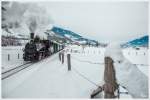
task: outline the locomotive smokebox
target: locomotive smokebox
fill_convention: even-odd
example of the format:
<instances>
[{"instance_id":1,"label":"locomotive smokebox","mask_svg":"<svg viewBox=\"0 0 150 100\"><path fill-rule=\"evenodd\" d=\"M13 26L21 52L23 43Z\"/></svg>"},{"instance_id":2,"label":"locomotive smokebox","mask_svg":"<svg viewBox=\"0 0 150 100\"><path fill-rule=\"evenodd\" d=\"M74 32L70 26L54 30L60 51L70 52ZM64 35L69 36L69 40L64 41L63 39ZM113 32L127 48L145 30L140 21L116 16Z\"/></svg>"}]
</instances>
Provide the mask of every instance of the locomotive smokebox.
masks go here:
<instances>
[{"instance_id":1,"label":"locomotive smokebox","mask_svg":"<svg viewBox=\"0 0 150 100\"><path fill-rule=\"evenodd\" d=\"M31 40L34 39L34 33L30 33L30 36Z\"/></svg>"}]
</instances>

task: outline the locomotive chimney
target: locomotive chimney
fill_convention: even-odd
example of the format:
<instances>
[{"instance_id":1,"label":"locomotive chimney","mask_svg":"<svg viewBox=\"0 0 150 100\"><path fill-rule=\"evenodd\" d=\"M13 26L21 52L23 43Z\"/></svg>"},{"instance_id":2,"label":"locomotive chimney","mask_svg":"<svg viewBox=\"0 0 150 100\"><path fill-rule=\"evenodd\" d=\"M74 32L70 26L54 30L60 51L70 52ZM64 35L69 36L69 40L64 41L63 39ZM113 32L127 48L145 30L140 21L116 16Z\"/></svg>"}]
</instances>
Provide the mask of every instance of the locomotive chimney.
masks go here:
<instances>
[{"instance_id":1,"label":"locomotive chimney","mask_svg":"<svg viewBox=\"0 0 150 100\"><path fill-rule=\"evenodd\" d=\"M30 33L30 37L32 41L34 38L34 33Z\"/></svg>"}]
</instances>

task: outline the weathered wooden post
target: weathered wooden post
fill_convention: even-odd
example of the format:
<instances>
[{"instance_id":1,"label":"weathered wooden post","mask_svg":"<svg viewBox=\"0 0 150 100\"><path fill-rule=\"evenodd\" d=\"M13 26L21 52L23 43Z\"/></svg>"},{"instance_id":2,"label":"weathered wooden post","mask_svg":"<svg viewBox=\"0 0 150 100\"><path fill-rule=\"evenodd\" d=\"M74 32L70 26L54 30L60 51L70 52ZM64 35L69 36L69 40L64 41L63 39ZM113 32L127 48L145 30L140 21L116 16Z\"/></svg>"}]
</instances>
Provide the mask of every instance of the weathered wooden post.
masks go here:
<instances>
[{"instance_id":1,"label":"weathered wooden post","mask_svg":"<svg viewBox=\"0 0 150 100\"><path fill-rule=\"evenodd\" d=\"M10 54L8 54L8 62L10 59Z\"/></svg>"},{"instance_id":2,"label":"weathered wooden post","mask_svg":"<svg viewBox=\"0 0 150 100\"><path fill-rule=\"evenodd\" d=\"M61 54L62 58L62 65L64 62L64 52Z\"/></svg>"},{"instance_id":3,"label":"weathered wooden post","mask_svg":"<svg viewBox=\"0 0 150 100\"><path fill-rule=\"evenodd\" d=\"M71 52L72 54L72 50L71 48Z\"/></svg>"},{"instance_id":4,"label":"weathered wooden post","mask_svg":"<svg viewBox=\"0 0 150 100\"><path fill-rule=\"evenodd\" d=\"M67 54L67 58L68 66L68 71L71 71L71 55L69 54Z\"/></svg>"},{"instance_id":5,"label":"weathered wooden post","mask_svg":"<svg viewBox=\"0 0 150 100\"><path fill-rule=\"evenodd\" d=\"M61 62L61 53L59 51L59 59Z\"/></svg>"},{"instance_id":6,"label":"weathered wooden post","mask_svg":"<svg viewBox=\"0 0 150 100\"><path fill-rule=\"evenodd\" d=\"M109 57L105 57L105 65L104 78L105 84L103 85L104 93L104 98L115 98L115 97L114 93L118 86L117 85L115 76L115 72L113 64L113 60Z\"/></svg>"},{"instance_id":7,"label":"weathered wooden post","mask_svg":"<svg viewBox=\"0 0 150 100\"><path fill-rule=\"evenodd\" d=\"M19 52L18 54L18 60L19 58Z\"/></svg>"},{"instance_id":8,"label":"weathered wooden post","mask_svg":"<svg viewBox=\"0 0 150 100\"><path fill-rule=\"evenodd\" d=\"M60 45L58 45L58 51L60 51Z\"/></svg>"}]
</instances>

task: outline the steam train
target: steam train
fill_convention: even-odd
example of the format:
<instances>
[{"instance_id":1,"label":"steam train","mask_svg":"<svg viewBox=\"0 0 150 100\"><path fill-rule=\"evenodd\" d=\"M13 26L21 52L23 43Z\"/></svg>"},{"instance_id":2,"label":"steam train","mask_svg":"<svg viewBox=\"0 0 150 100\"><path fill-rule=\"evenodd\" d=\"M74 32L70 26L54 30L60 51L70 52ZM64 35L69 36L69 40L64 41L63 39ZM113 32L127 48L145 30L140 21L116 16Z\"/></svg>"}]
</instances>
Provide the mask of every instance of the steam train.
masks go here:
<instances>
[{"instance_id":1,"label":"steam train","mask_svg":"<svg viewBox=\"0 0 150 100\"><path fill-rule=\"evenodd\" d=\"M49 56L63 49L63 45L57 43L49 40L45 40L35 41L35 40L33 35L35 34L31 34L31 38L30 42L28 42L25 46L23 56L24 61L37 61L44 58Z\"/></svg>"}]
</instances>

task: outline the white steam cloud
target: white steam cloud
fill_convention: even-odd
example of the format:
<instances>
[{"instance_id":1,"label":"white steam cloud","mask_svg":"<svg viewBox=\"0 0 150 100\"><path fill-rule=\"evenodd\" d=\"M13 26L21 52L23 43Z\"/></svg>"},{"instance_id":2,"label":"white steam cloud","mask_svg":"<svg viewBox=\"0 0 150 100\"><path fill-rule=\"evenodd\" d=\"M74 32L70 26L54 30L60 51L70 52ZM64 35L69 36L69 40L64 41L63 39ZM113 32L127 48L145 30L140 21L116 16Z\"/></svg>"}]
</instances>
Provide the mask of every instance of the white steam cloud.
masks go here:
<instances>
[{"instance_id":1,"label":"white steam cloud","mask_svg":"<svg viewBox=\"0 0 150 100\"><path fill-rule=\"evenodd\" d=\"M44 34L45 29L46 31L47 26L49 26L52 22L52 21L44 7L43 7L36 3L29 3L25 2L27 3L22 2L24 3L16 2L10 2L6 5L8 6L3 5L5 3L2 3L2 6L4 6L6 8L6 12L5 10L3 14L2 12L4 19L5 17L5 21L2 21L2 25L3 24L7 25L7 27L15 30L16 32L16 29L25 29L21 27L26 27L28 29L28 33L25 34L28 34L32 32L34 32L34 33L39 35ZM26 26L23 26L24 25Z\"/></svg>"}]
</instances>

